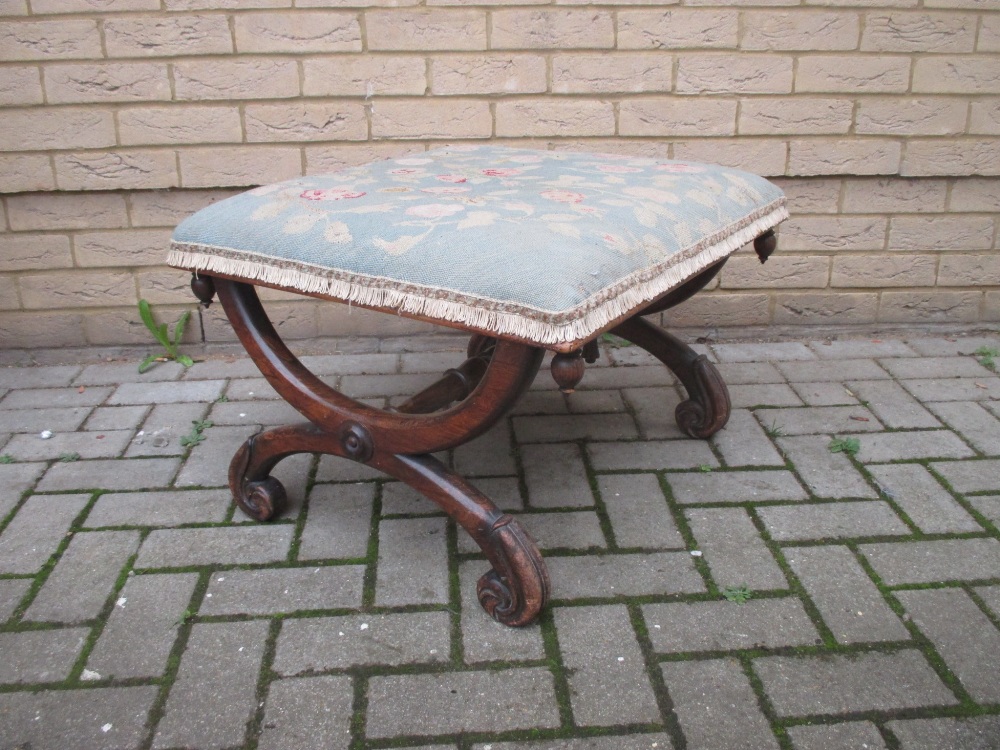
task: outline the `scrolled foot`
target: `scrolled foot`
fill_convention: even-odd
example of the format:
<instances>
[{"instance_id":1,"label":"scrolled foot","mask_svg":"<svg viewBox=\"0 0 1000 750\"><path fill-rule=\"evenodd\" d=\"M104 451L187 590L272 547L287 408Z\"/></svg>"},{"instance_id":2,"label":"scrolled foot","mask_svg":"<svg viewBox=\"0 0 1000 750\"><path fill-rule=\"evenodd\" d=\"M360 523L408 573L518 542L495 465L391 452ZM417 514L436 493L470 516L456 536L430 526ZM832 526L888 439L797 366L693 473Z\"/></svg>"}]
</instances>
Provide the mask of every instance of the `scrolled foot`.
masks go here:
<instances>
[{"instance_id":1,"label":"scrolled foot","mask_svg":"<svg viewBox=\"0 0 1000 750\"><path fill-rule=\"evenodd\" d=\"M516 520L505 514L494 525L484 549L495 567L480 578L477 585L477 594L481 605L492 618L506 626L519 627L531 624L548 601L550 588L548 573L535 544Z\"/></svg>"},{"instance_id":2,"label":"scrolled foot","mask_svg":"<svg viewBox=\"0 0 1000 750\"><path fill-rule=\"evenodd\" d=\"M276 478L268 477L263 480L243 483L242 491L235 495L235 499L240 508L249 516L258 521L267 521L282 513L287 505L287 496L283 486Z\"/></svg>"},{"instance_id":3,"label":"scrolled foot","mask_svg":"<svg viewBox=\"0 0 1000 750\"><path fill-rule=\"evenodd\" d=\"M678 404L675 410L675 418L679 428L689 436L703 439L712 436L727 423L730 411L730 400L723 380L717 369L701 354L692 362L688 387L690 398Z\"/></svg>"}]
</instances>

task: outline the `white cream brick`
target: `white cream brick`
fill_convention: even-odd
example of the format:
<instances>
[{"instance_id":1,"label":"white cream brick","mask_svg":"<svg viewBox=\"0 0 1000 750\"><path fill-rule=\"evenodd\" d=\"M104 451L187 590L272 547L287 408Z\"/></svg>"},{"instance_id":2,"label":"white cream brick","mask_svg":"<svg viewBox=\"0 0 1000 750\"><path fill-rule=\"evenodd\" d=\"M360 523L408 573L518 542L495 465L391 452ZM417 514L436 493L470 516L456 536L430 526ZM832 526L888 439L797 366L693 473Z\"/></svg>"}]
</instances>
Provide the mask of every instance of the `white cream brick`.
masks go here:
<instances>
[{"instance_id":1,"label":"white cream brick","mask_svg":"<svg viewBox=\"0 0 1000 750\"><path fill-rule=\"evenodd\" d=\"M245 108L245 121L247 140L251 142L286 141L361 140L367 139L368 129L363 105L358 102L311 102L300 104L248 104Z\"/></svg>"},{"instance_id":2,"label":"white cream brick","mask_svg":"<svg viewBox=\"0 0 1000 750\"><path fill-rule=\"evenodd\" d=\"M758 138L741 138L737 137L720 140L706 139L679 141L673 145L673 158L684 160L708 162L745 170L764 176L784 175L787 158L787 145L784 141Z\"/></svg>"},{"instance_id":3,"label":"white cream brick","mask_svg":"<svg viewBox=\"0 0 1000 750\"><path fill-rule=\"evenodd\" d=\"M795 214L818 213L837 213L840 196L842 181L838 179L828 178L779 178L772 181L785 192L790 213Z\"/></svg>"},{"instance_id":4,"label":"white cream brick","mask_svg":"<svg viewBox=\"0 0 1000 750\"><path fill-rule=\"evenodd\" d=\"M546 145L557 151L561 150L570 151L587 151L600 153L615 154L648 158L670 159L670 143L663 139L649 139L638 141L612 138L580 139L569 138L549 141ZM527 139L523 141L512 140L506 142L510 145L518 147L539 148L543 147L536 141Z\"/></svg>"},{"instance_id":5,"label":"white cream brick","mask_svg":"<svg viewBox=\"0 0 1000 750\"><path fill-rule=\"evenodd\" d=\"M18 281L24 310L37 309L43 310L137 304L134 279L129 272L111 272L106 269L98 271L84 271L77 269L69 272L56 272L34 275L21 275Z\"/></svg>"},{"instance_id":6,"label":"white cream brick","mask_svg":"<svg viewBox=\"0 0 1000 750\"><path fill-rule=\"evenodd\" d=\"M637 53L599 54L580 53L554 56L552 62L552 89L554 93L664 93L672 90L672 71L674 58L671 54L655 53Z\"/></svg>"},{"instance_id":7,"label":"white cream brick","mask_svg":"<svg viewBox=\"0 0 1000 750\"><path fill-rule=\"evenodd\" d=\"M886 291L881 294L877 320L881 323L969 323L977 320L983 292L946 292L935 290L926 291Z\"/></svg>"},{"instance_id":8,"label":"white cream brick","mask_svg":"<svg viewBox=\"0 0 1000 750\"><path fill-rule=\"evenodd\" d=\"M41 103L43 99L40 72L37 66L8 66L3 69L3 74L0 78L0 106L15 106Z\"/></svg>"},{"instance_id":9,"label":"white cream brick","mask_svg":"<svg viewBox=\"0 0 1000 750\"><path fill-rule=\"evenodd\" d=\"M979 33L976 48L978 52L1000 52L1000 15L994 13L981 16Z\"/></svg>"},{"instance_id":10,"label":"white cream brick","mask_svg":"<svg viewBox=\"0 0 1000 750\"><path fill-rule=\"evenodd\" d=\"M0 235L0 271L14 271L68 268L73 266L73 259L70 248L69 236L57 234L40 234L8 233Z\"/></svg>"},{"instance_id":11,"label":"white cream brick","mask_svg":"<svg viewBox=\"0 0 1000 750\"><path fill-rule=\"evenodd\" d=\"M638 10L623 10L618 13L617 20L618 28L617 43L618 49L733 48L737 46L739 18L736 11L719 9L693 10L685 8L658 11Z\"/></svg>"},{"instance_id":12,"label":"white cream brick","mask_svg":"<svg viewBox=\"0 0 1000 750\"><path fill-rule=\"evenodd\" d=\"M498 136L598 136L615 134L615 121L613 107L610 102L581 100L566 101L544 100L533 100L521 102L501 102L496 105L496 132Z\"/></svg>"},{"instance_id":13,"label":"white cream brick","mask_svg":"<svg viewBox=\"0 0 1000 750\"><path fill-rule=\"evenodd\" d=\"M822 256L807 256L793 255L778 252L762 264L754 254L738 253L730 257L721 274L721 289L826 288L829 277L830 258Z\"/></svg>"},{"instance_id":14,"label":"white cream brick","mask_svg":"<svg viewBox=\"0 0 1000 750\"><path fill-rule=\"evenodd\" d=\"M737 94L755 93L764 94L791 93L792 87L792 58L770 54L760 55L705 54L693 53L680 56L676 88L678 93L700 94L704 93Z\"/></svg>"},{"instance_id":15,"label":"white cream brick","mask_svg":"<svg viewBox=\"0 0 1000 750\"><path fill-rule=\"evenodd\" d=\"M235 15L235 28L236 48L239 53L283 52L296 53L313 52L360 51L362 46L360 28L356 15L351 13L294 11L286 13L244 13Z\"/></svg>"},{"instance_id":16,"label":"white cream brick","mask_svg":"<svg viewBox=\"0 0 1000 750\"><path fill-rule=\"evenodd\" d=\"M235 60L195 60L173 63L176 98L182 100L283 98L296 97L300 94L298 71L295 60L280 58L246 58Z\"/></svg>"},{"instance_id":17,"label":"white cream brick","mask_svg":"<svg viewBox=\"0 0 1000 750\"><path fill-rule=\"evenodd\" d=\"M85 13L90 12L103 14L122 11L148 11L161 9L159 0L32 0L32 13L37 14L76 13Z\"/></svg>"},{"instance_id":18,"label":"white cream brick","mask_svg":"<svg viewBox=\"0 0 1000 750\"><path fill-rule=\"evenodd\" d=\"M27 0L0 0L0 16L24 16L29 14Z\"/></svg>"},{"instance_id":19,"label":"white cream brick","mask_svg":"<svg viewBox=\"0 0 1000 750\"><path fill-rule=\"evenodd\" d=\"M165 11L192 11L226 9L253 9L276 8L290 8L293 0L163 0Z\"/></svg>"},{"instance_id":20,"label":"white cream brick","mask_svg":"<svg viewBox=\"0 0 1000 750\"><path fill-rule=\"evenodd\" d=\"M993 179L972 179L957 180L953 185L948 207L952 211L966 212L971 211L996 212L1000 210L1000 181Z\"/></svg>"},{"instance_id":21,"label":"white cream brick","mask_svg":"<svg viewBox=\"0 0 1000 750\"><path fill-rule=\"evenodd\" d=\"M54 172L48 156L44 154L0 154L0 175L4 175L0 183L0 193L12 193L39 190L50 190L55 188Z\"/></svg>"},{"instance_id":22,"label":"white cream brick","mask_svg":"<svg viewBox=\"0 0 1000 750\"><path fill-rule=\"evenodd\" d=\"M48 102L53 103L118 102L169 100L171 96L166 64L149 62L137 63L114 62L97 64L71 64L46 66L44 84Z\"/></svg>"},{"instance_id":23,"label":"white cream brick","mask_svg":"<svg viewBox=\"0 0 1000 750\"><path fill-rule=\"evenodd\" d=\"M129 200L131 223L133 227L173 227L190 214L213 203L235 195L239 190L214 189L210 190L137 191L129 194Z\"/></svg>"},{"instance_id":24,"label":"white cream brick","mask_svg":"<svg viewBox=\"0 0 1000 750\"><path fill-rule=\"evenodd\" d=\"M818 139L791 141L790 146L788 174L793 175L808 175L845 174L864 175L891 174L898 173L901 155L901 143L897 141L855 138L842 140Z\"/></svg>"},{"instance_id":25,"label":"white cream brick","mask_svg":"<svg viewBox=\"0 0 1000 750\"><path fill-rule=\"evenodd\" d=\"M306 96L351 96L374 97L389 95L423 95L427 88L426 63L424 57L365 54L361 55L343 55L326 58L308 58L303 61L303 91Z\"/></svg>"},{"instance_id":26,"label":"white cream brick","mask_svg":"<svg viewBox=\"0 0 1000 750\"><path fill-rule=\"evenodd\" d=\"M450 55L431 58L430 73L433 93L437 95L491 95L542 93L546 91L546 58L532 54L491 54L487 55Z\"/></svg>"},{"instance_id":27,"label":"white cream brick","mask_svg":"<svg viewBox=\"0 0 1000 750\"><path fill-rule=\"evenodd\" d=\"M57 108L39 107L37 108L0 110L0 150L9 151L55 150L77 148L97 148L114 145L115 139L113 116L110 110L91 108Z\"/></svg>"},{"instance_id":28,"label":"white cream brick","mask_svg":"<svg viewBox=\"0 0 1000 750\"><path fill-rule=\"evenodd\" d=\"M758 97L743 100L740 107L739 132L744 135L753 134L763 135L774 134L846 134L851 125L855 102L848 99L827 99L804 97L786 97L780 98Z\"/></svg>"},{"instance_id":29,"label":"white cream brick","mask_svg":"<svg viewBox=\"0 0 1000 750\"><path fill-rule=\"evenodd\" d=\"M0 310L15 310L20 309L20 304L16 280L13 276L0 276Z\"/></svg>"},{"instance_id":30,"label":"white cream brick","mask_svg":"<svg viewBox=\"0 0 1000 750\"><path fill-rule=\"evenodd\" d=\"M136 282L138 286L140 298L145 299L152 305L160 305L184 303L191 299L190 275L173 268L158 268L141 271L136 274ZM270 291L265 288L259 288L259 296L264 299L264 293ZM162 263L162 251L158 260Z\"/></svg>"},{"instance_id":31,"label":"white cream brick","mask_svg":"<svg viewBox=\"0 0 1000 750\"><path fill-rule=\"evenodd\" d=\"M995 292L987 291L984 297L982 308L982 320L986 322L995 322L1000 321L1000 291Z\"/></svg>"},{"instance_id":32,"label":"white cream brick","mask_svg":"<svg viewBox=\"0 0 1000 750\"><path fill-rule=\"evenodd\" d=\"M780 238L782 249L788 251L851 251L884 250L888 219L877 216L830 216L802 217L794 216L781 225Z\"/></svg>"},{"instance_id":33,"label":"white cream brick","mask_svg":"<svg viewBox=\"0 0 1000 750\"><path fill-rule=\"evenodd\" d=\"M116 228L126 226L128 221L125 200L119 194L53 194L38 193L7 197L8 220L12 229L17 231L79 229L96 228Z\"/></svg>"},{"instance_id":34,"label":"white cream brick","mask_svg":"<svg viewBox=\"0 0 1000 750\"><path fill-rule=\"evenodd\" d=\"M910 59L905 57L887 57L868 55L816 55L799 58L794 89L798 92L859 93L882 93L905 92L909 85Z\"/></svg>"},{"instance_id":35,"label":"white cream brick","mask_svg":"<svg viewBox=\"0 0 1000 750\"><path fill-rule=\"evenodd\" d=\"M421 144L410 141L385 141L381 142L361 142L348 144L305 146L306 174L324 174L377 161L423 152L424 148Z\"/></svg>"},{"instance_id":36,"label":"white cream brick","mask_svg":"<svg viewBox=\"0 0 1000 750\"><path fill-rule=\"evenodd\" d=\"M0 348L19 348L78 345L84 338L82 323L84 316L77 312L63 313L25 312L10 312L0 317Z\"/></svg>"},{"instance_id":37,"label":"white cream brick","mask_svg":"<svg viewBox=\"0 0 1000 750\"><path fill-rule=\"evenodd\" d=\"M168 247L172 231L168 229L131 229L127 230L94 232L82 232L74 235L74 253L77 265L81 267L110 267L121 266L128 267L158 265L164 262L165 252Z\"/></svg>"},{"instance_id":38,"label":"white cream brick","mask_svg":"<svg viewBox=\"0 0 1000 750\"><path fill-rule=\"evenodd\" d=\"M717 99L692 99L688 96L660 99L641 99L622 102L619 109L619 133L624 136L721 136L735 134L736 101Z\"/></svg>"},{"instance_id":39,"label":"white cream brick","mask_svg":"<svg viewBox=\"0 0 1000 750\"><path fill-rule=\"evenodd\" d=\"M1000 254L992 253L988 254L966 255L947 255L941 258L937 283L942 286L996 286L1000 276Z\"/></svg>"},{"instance_id":40,"label":"white cream brick","mask_svg":"<svg viewBox=\"0 0 1000 750\"><path fill-rule=\"evenodd\" d=\"M860 48L865 51L959 53L973 51L976 39L976 16L972 14L938 13L933 14L899 11L890 13L871 13L866 16L866 25Z\"/></svg>"},{"instance_id":41,"label":"white cream brick","mask_svg":"<svg viewBox=\"0 0 1000 750\"><path fill-rule=\"evenodd\" d=\"M743 16L743 34L740 45L745 50L851 50L857 48L860 30L860 19L858 14L844 11L834 12L810 11L744 11Z\"/></svg>"},{"instance_id":42,"label":"white cream brick","mask_svg":"<svg viewBox=\"0 0 1000 750\"><path fill-rule=\"evenodd\" d=\"M25 21L0 21L0 60L44 60L100 58L102 54L101 45L97 22L93 20L59 20Z\"/></svg>"},{"instance_id":43,"label":"white cream brick","mask_svg":"<svg viewBox=\"0 0 1000 750\"><path fill-rule=\"evenodd\" d=\"M295 0L295 8L342 8L373 7L404 7L422 5L421 0ZM446 2L442 3L427 2L428 5L466 4L461 2L455 3Z\"/></svg>"},{"instance_id":44,"label":"white cream brick","mask_svg":"<svg viewBox=\"0 0 1000 750\"><path fill-rule=\"evenodd\" d=\"M888 250L902 252L925 251L946 252L950 251L983 250L992 248L995 226L992 217L969 215L941 215L930 217L893 217L890 222Z\"/></svg>"},{"instance_id":45,"label":"white cream brick","mask_svg":"<svg viewBox=\"0 0 1000 750\"><path fill-rule=\"evenodd\" d=\"M969 130L970 134L989 135L1000 135L1000 97L972 102L970 109L970 119Z\"/></svg>"},{"instance_id":46,"label":"white cream brick","mask_svg":"<svg viewBox=\"0 0 1000 750\"><path fill-rule=\"evenodd\" d=\"M924 135L948 135L962 133L965 128L967 103L964 99L940 98L865 97L859 100L855 128L857 134L891 134L903 136Z\"/></svg>"},{"instance_id":47,"label":"white cream brick","mask_svg":"<svg viewBox=\"0 0 1000 750\"><path fill-rule=\"evenodd\" d=\"M742 293L717 294L713 293L700 293L683 304L665 311L663 317L665 326L688 327L705 330L715 327L767 325L770 321L770 297L766 294Z\"/></svg>"},{"instance_id":48,"label":"white cream brick","mask_svg":"<svg viewBox=\"0 0 1000 750\"><path fill-rule=\"evenodd\" d=\"M125 17L108 19L104 23L105 42L109 57L163 57L185 55L206 55L232 53L233 47L231 35L226 17L221 15L196 16L183 15L164 17Z\"/></svg>"},{"instance_id":49,"label":"white cream brick","mask_svg":"<svg viewBox=\"0 0 1000 750\"><path fill-rule=\"evenodd\" d=\"M834 258L830 286L835 287L896 287L933 286L935 281L937 258L932 255L870 255L842 255Z\"/></svg>"},{"instance_id":50,"label":"white cream brick","mask_svg":"<svg viewBox=\"0 0 1000 750\"><path fill-rule=\"evenodd\" d=\"M847 179L845 185L843 209L845 213L911 213L944 212L947 190L947 181L939 179L904 179L891 177L883 179Z\"/></svg>"},{"instance_id":51,"label":"white cream brick","mask_svg":"<svg viewBox=\"0 0 1000 750\"><path fill-rule=\"evenodd\" d=\"M614 44L613 20L610 13L603 11L575 10L502 10L491 12L492 27L491 44L492 49L550 49L563 50L573 48L611 48Z\"/></svg>"},{"instance_id":52,"label":"white cream brick","mask_svg":"<svg viewBox=\"0 0 1000 750\"><path fill-rule=\"evenodd\" d=\"M492 116L487 102L478 100L436 100L428 98L412 100L388 100L376 103L371 114L373 138L429 138L440 139L463 138L488 138L492 131Z\"/></svg>"},{"instance_id":53,"label":"white cream brick","mask_svg":"<svg viewBox=\"0 0 1000 750\"><path fill-rule=\"evenodd\" d=\"M920 176L943 175L1000 175L1000 149L995 139L928 139L909 141L900 173L904 175Z\"/></svg>"},{"instance_id":54,"label":"white cream brick","mask_svg":"<svg viewBox=\"0 0 1000 750\"><path fill-rule=\"evenodd\" d=\"M57 182L61 190L113 190L166 188L179 186L175 155L173 151L161 150L149 150L137 151L121 150L113 152L58 153L53 156Z\"/></svg>"},{"instance_id":55,"label":"white cream brick","mask_svg":"<svg viewBox=\"0 0 1000 750\"><path fill-rule=\"evenodd\" d=\"M928 8L964 8L976 10L992 10L997 8L996 0L924 0L923 5Z\"/></svg>"},{"instance_id":56,"label":"white cream brick","mask_svg":"<svg viewBox=\"0 0 1000 750\"><path fill-rule=\"evenodd\" d=\"M412 50L426 52L438 50L485 50L487 46L487 24L485 11L477 10L435 9L431 10L399 11L372 11L365 14L366 36L369 50Z\"/></svg>"},{"instance_id":57,"label":"white cream brick","mask_svg":"<svg viewBox=\"0 0 1000 750\"><path fill-rule=\"evenodd\" d=\"M914 65L913 80L913 91L921 93L968 94L1000 93L1000 57L995 56L975 55L977 56L933 57L918 59Z\"/></svg>"},{"instance_id":58,"label":"white cream brick","mask_svg":"<svg viewBox=\"0 0 1000 750\"><path fill-rule=\"evenodd\" d=\"M778 293L774 295L773 322L780 325L815 325L819 324L834 325L867 324L875 322L879 296L875 293L856 293L832 292L830 293Z\"/></svg>"},{"instance_id":59,"label":"white cream brick","mask_svg":"<svg viewBox=\"0 0 1000 750\"><path fill-rule=\"evenodd\" d=\"M181 179L183 187L255 186L297 177L302 174L302 156L299 147L282 146L266 148L258 146L217 146L209 148L190 148L179 151Z\"/></svg>"},{"instance_id":60,"label":"white cream brick","mask_svg":"<svg viewBox=\"0 0 1000 750\"><path fill-rule=\"evenodd\" d=\"M915 7L919 4L920 0L806 0L806 5L813 6L844 7L842 6L857 7L871 7L879 9L883 9L889 7Z\"/></svg>"},{"instance_id":61,"label":"white cream brick","mask_svg":"<svg viewBox=\"0 0 1000 750\"><path fill-rule=\"evenodd\" d=\"M141 107L125 109L118 113L119 137L122 145L152 145L218 143L239 143L242 139L242 128L239 110L236 106L200 106L173 105L156 107Z\"/></svg>"}]
</instances>

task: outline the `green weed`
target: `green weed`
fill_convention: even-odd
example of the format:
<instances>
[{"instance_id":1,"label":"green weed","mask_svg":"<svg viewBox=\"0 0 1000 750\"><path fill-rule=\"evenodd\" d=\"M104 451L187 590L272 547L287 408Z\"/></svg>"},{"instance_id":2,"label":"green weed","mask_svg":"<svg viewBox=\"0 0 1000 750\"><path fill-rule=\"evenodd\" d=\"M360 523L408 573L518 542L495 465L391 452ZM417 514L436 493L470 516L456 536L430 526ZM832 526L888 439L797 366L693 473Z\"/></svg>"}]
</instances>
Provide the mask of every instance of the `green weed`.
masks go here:
<instances>
[{"instance_id":1,"label":"green weed","mask_svg":"<svg viewBox=\"0 0 1000 750\"><path fill-rule=\"evenodd\" d=\"M983 346L974 351L974 355L977 356L979 364L991 370L996 371L996 365L995 358L1000 356L1000 350L993 347Z\"/></svg>"},{"instance_id":2,"label":"green weed","mask_svg":"<svg viewBox=\"0 0 1000 750\"><path fill-rule=\"evenodd\" d=\"M14 457L9 454L0 455L0 464L11 464L15 462Z\"/></svg>"},{"instance_id":3,"label":"green weed","mask_svg":"<svg viewBox=\"0 0 1000 750\"><path fill-rule=\"evenodd\" d=\"M828 448L832 453L842 452L854 456L860 449L861 446L859 438L835 438L828 444Z\"/></svg>"},{"instance_id":4,"label":"green weed","mask_svg":"<svg viewBox=\"0 0 1000 750\"><path fill-rule=\"evenodd\" d=\"M723 589L722 594L725 599L736 604L742 604L753 598L753 593L747 585L745 584L739 586L731 586Z\"/></svg>"},{"instance_id":5,"label":"green weed","mask_svg":"<svg viewBox=\"0 0 1000 750\"><path fill-rule=\"evenodd\" d=\"M190 311L183 312L174 327L173 335L170 334L166 323L156 324L149 304L145 299L140 299L138 305L141 319L158 343L162 345L165 351L161 353L147 356L139 365L139 372L144 374L156 361L174 360L186 367L192 366L194 362L191 358L178 352L178 347L191 314Z\"/></svg>"},{"instance_id":6,"label":"green weed","mask_svg":"<svg viewBox=\"0 0 1000 750\"><path fill-rule=\"evenodd\" d=\"M192 420L193 427L190 433L180 438L180 444L184 447L192 447L197 445L204 441L206 437L203 433L205 429L212 427L214 423L210 420L206 419Z\"/></svg>"},{"instance_id":7,"label":"green weed","mask_svg":"<svg viewBox=\"0 0 1000 750\"><path fill-rule=\"evenodd\" d=\"M68 452L60 455L58 459L61 462L65 462L65 463L78 461L81 457L79 453L75 452Z\"/></svg>"}]
</instances>

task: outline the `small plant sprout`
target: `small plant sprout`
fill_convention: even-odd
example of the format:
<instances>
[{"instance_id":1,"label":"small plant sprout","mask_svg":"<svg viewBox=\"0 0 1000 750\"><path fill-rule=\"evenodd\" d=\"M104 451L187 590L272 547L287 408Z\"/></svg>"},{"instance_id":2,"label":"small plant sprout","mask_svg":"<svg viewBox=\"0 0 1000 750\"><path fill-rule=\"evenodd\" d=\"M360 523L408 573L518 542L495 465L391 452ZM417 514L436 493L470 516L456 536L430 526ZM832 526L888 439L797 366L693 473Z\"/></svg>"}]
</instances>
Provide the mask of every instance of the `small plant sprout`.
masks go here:
<instances>
[{"instance_id":1,"label":"small plant sprout","mask_svg":"<svg viewBox=\"0 0 1000 750\"><path fill-rule=\"evenodd\" d=\"M731 586L723 589L722 594L725 599L736 604L742 604L753 598L753 593L745 583L740 586Z\"/></svg>"},{"instance_id":2,"label":"small plant sprout","mask_svg":"<svg viewBox=\"0 0 1000 750\"><path fill-rule=\"evenodd\" d=\"M703 464L698 467L699 471L706 473L713 471L713 467L711 465L707 464Z\"/></svg>"},{"instance_id":3,"label":"small plant sprout","mask_svg":"<svg viewBox=\"0 0 1000 750\"><path fill-rule=\"evenodd\" d=\"M1000 350L994 347L982 346L974 351L974 355L978 357L979 364L993 371L996 371L996 365L995 358L1000 357Z\"/></svg>"},{"instance_id":4,"label":"small plant sprout","mask_svg":"<svg viewBox=\"0 0 1000 750\"><path fill-rule=\"evenodd\" d=\"M13 456L9 454L0 455L0 464L11 464L15 462L15 460Z\"/></svg>"},{"instance_id":5,"label":"small plant sprout","mask_svg":"<svg viewBox=\"0 0 1000 750\"><path fill-rule=\"evenodd\" d=\"M773 420L769 427L765 425L764 430L768 437L773 438L778 438L784 436L784 432L782 427Z\"/></svg>"},{"instance_id":6,"label":"small plant sprout","mask_svg":"<svg viewBox=\"0 0 1000 750\"><path fill-rule=\"evenodd\" d=\"M78 461L81 457L79 453L75 452L68 452L60 455L58 459L61 462L65 462L65 463Z\"/></svg>"},{"instance_id":7,"label":"small plant sprout","mask_svg":"<svg viewBox=\"0 0 1000 750\"><path fill-rule=\"evenodd\" d=\"M194 362L191 358L178 352L178 347L191 314L190 311L183 312L174 327L173 335L170 334L166 323L156 324L149 304L145 299L140 299L138 305L140 316L144 324L154 337L163 347L165 352L148 356L139 364L139 372L144 373L157 361L175 360L185 367L193 366Z\"/></svg>"},{"instance_id":8,"label":"small plant sprout","mask_svg":"<svg viewBox=\"0 0 1000 750\"><path fill-rule=\"evenodd\" d=\"M838 438L832 439L828 446L829 451L834 453L841 452L853 455L857 454L861 447L859 439L851 437L849 438Z\"/></svg>"},{"instance_id":9,"label":"small plant sprout","mask_svg":"<svg viewBox=\"0 0 1000 750\"><path fill-rule=\"evenodd\" d=\"M209 428L213 426L213 421L206 419L192 420L193 427L190 433L180 438L180 444L184 447L192 447L197 445L204 441L206 437L203 433L205 429Z\"/></svg>"}]
</instances>

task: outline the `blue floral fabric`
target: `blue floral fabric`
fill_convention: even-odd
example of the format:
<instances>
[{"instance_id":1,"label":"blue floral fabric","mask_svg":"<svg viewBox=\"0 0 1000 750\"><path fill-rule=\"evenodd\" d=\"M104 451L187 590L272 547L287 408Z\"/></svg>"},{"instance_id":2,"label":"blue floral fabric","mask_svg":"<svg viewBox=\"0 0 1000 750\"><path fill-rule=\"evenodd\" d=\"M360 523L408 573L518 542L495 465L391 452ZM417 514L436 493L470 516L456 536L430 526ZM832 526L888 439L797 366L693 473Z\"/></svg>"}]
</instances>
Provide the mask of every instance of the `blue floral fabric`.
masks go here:
<instances>
[{"instance_id":1,"label":"blue floral fabric","mask_svg":"<svg viewBox=\"0 0 1000 750\"><path fill-rule=\"evenodd\" d=\"M515 149L483 145L450 147L349 169L335 174L306 177L257 188L203 209L176 227L169 262L178 267L236 276L274 286L435 318L475 329L548 343L582 340L621 315L672 288L785 218L784 195L774 185L750 173L711 165L616 155Z\"/></svg>"}]
</instances>

